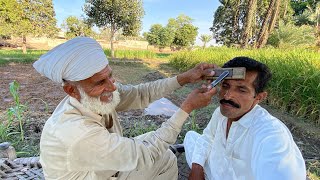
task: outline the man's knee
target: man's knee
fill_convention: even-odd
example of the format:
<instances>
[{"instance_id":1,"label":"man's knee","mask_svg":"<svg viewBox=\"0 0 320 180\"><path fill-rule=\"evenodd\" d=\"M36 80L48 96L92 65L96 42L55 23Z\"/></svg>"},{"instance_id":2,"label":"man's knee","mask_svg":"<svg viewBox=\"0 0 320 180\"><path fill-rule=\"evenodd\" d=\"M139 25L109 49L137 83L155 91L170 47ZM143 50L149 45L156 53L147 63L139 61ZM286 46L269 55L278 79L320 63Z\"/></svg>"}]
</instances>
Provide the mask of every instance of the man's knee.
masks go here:
<instances>
[{"instance_id":1,"label":"man's knee","mask_svg":"<svg viewBox=\"0 0 320 180\"><path fill-rule=\"evenodd\" d=\"M198 132L192 131L188 131L186 134L183 142L184 146L188 146L188 144L194 144L198 138L199 136L200 138L200 134L196 133Z\"/></svg>"},{"instance_id":2,"label":"man's knee","mask_svg":"<svg viewBox=\"0 0 320 180\"><path fill-rule=\"evenodd\" d=\"M177 158L175 154L170 150L167 150L164 156L165 156L165 162L169 162L168 163L172 164L172 166L178 165L177 164Z\"/></svg>"}]
</instances>

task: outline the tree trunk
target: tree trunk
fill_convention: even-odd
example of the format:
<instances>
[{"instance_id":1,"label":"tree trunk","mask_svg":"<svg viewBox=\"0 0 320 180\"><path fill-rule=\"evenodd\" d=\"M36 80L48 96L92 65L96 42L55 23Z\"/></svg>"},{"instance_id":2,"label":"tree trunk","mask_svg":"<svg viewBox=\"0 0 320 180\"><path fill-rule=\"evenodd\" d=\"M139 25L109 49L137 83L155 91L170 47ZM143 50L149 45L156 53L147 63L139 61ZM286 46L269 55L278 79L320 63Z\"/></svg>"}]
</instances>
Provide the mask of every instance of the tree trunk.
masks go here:
<instances>
[{"instance_id":1,"label":"tree trunk","mask_svg":"<svg viewBox=\"0 0 320 180\"><path fill-rule=\"evenodd\" d=\"M276 0L275 4L275 8L272 15L268 31L268 34L271 34L273 30L278 19L279 15L280 4L281 0Z\"/></svg>"},{"instance_id":2,"label":"tree trunk","mask_svg":"<svg viewBox=\"0 0 320 180\"><path fill-rule=\"evenodd\" d=\"M248 42L251 37L252 39L252 22L253 24L254 17L256 13L257 4L257 0L249 0L247 8L247 12L246 21L244 27L245 25L243 32L242 40L242 44L241 46L242 48L246 48L248 46Z\"/></svg>"},{"instance_id":3,"label":"tree trunk","mask_svg":"<svg viewBox=\"0 0 320 180\"><path fill-rule=\"evenodd\" d=\"M261 48L264 41L265 42L266 42L267 36L266 36L268 29L269 22L271 17L273 8L275 4L275 1L277 0L271 0L271 1L268 8L267 13L264 20L259 33L257 42L256 46L257 48Z\"/></svg>"},{"instance_id":4,"label":"tree trunk","mask_svg":"<svg viewBox=\"0 0 320 180\"><path fill-rule=\"evenodd\" d=\"M238 15L239 17L240 6L241 0L237 0L237 4L235 8L236 9L235 12L233 20L233 23L232 36L234 39L238 39L237 36L237 34L236 33L239 27L239 19Z\"/></svg>"},{"instance_id":5,"label":"tree trunk","mask_svg":"<svg viewBox=\"0 0 320 180\"><path fill-rule=\"evenodd\" d=\"M287 15L289 1L287 0L284 1L285 5L283 15L282 19L283 17L285 20L286 13Z\"/></svg>"},{"instance_id":6,"label":"tree trunk","mask_svg":"<svg viewBox=\"0 0 320 180\"><path fill-rule=\"evenodd\" d=\"M114 58L114 44L113 44L115 37L114 38L115 34L115 30L113 26L111 24L111 35L110 39L111 51L111 58Z\"/></svg>"},{"instance_id":7,"label":"tree trunk","mask_svg":"<svg viewBox=\"0 0 320 180\"><path fill-rule=\"evenodd\" d=\"M23 54L26 54L27 52L26 41L26 37L24 34L22 38L23 39L22 50L23 50Z\"/></svg>"}]
</instances>

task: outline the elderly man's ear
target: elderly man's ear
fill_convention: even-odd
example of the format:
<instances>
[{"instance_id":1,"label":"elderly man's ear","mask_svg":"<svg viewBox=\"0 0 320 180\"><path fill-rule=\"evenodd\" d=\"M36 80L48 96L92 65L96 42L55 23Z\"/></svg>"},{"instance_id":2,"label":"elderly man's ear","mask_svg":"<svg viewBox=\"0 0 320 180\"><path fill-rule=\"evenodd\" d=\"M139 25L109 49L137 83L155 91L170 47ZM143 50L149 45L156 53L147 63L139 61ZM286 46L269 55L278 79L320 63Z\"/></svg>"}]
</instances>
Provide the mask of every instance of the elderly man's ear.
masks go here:
<instances>
[{"instance_id":1,"label":"elderly man's ear","mask_svg":"<svg viewBox=\"0 0 320 180\"><path fill-rule=\"evenodd\" d=\"M79 102L81 98L80 93L77 87L74 85L68 83L64 85L63 88L66 93L70 96L77 99Z\"/></svg>"}]
</instances>

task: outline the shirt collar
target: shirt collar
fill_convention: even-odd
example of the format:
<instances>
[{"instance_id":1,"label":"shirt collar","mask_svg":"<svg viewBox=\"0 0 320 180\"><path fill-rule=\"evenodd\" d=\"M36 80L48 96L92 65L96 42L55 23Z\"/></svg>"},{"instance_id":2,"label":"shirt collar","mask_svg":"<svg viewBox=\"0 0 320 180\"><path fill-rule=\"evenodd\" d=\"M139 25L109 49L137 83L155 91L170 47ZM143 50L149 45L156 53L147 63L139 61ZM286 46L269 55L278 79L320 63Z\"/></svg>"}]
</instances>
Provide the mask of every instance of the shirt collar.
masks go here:
<instances>
[{"instance_id":1,"label":"shirt collar","mask_svg":"<svg viewBox=\"0 0 320 180\"><path fill-rule=\"evenodd\" d=\"M239 124L246 128L249 128L252 124L254 120L255 114L257 110L257 108L258 110L260 106L258 104L256 105L255 105L253 109L252 109L237 121Z\"/></svg>"}]
</instances>

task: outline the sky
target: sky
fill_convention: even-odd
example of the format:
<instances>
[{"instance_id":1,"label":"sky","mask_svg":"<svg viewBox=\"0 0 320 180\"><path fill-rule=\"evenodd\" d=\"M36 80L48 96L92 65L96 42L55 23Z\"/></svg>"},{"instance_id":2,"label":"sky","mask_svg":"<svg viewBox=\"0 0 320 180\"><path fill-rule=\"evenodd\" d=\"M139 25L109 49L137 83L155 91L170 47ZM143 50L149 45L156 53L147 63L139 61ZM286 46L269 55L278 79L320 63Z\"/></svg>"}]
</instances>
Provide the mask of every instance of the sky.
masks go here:
<instances>
[{"instance_id":1,"label":"sky","mask_svg":"<svg viewBox=\"0 0 320 180\"><path fill-rule=\"evenodd\" d=\"M198 31L198 36L203 34L207 34L212 35L212 33L209 29L212 25L213 19L213 15L219 4L218 0L179 0L143 0L143 5L145 14L142 20L143 26L141 33L149 31L150 27L154 24L162 24L164 27L167 23L169 18L175 18L182 14L186 15L190 17L194 20L192 24L199 28ZM84 16L84 12L81 10L86 0L53 0L53 3L56 15L57 20L57 24L60 28L63 22L67 17L72 15L79 17ZM196 45L202 45L202 43L197 36ZM214 44L213 40L208 44Z\"/></svg>"}]
</instances>

